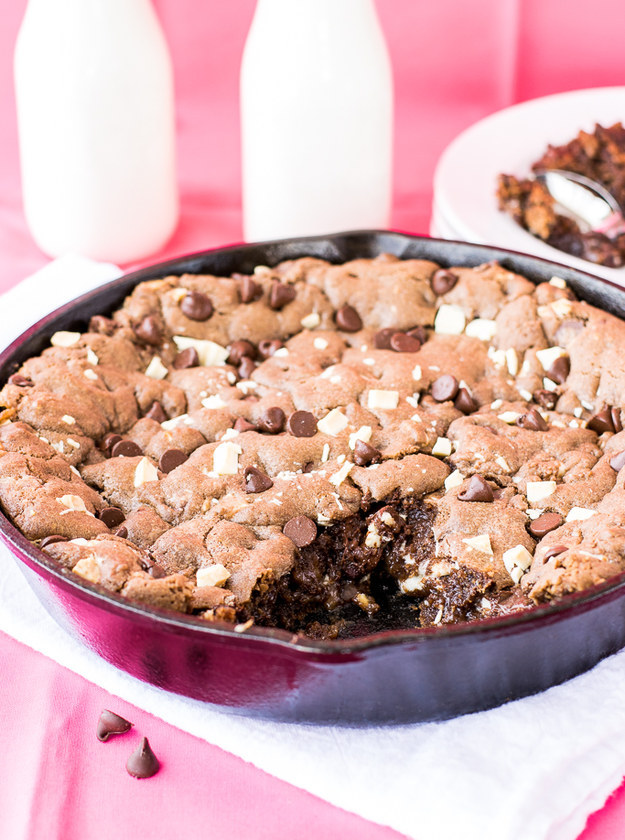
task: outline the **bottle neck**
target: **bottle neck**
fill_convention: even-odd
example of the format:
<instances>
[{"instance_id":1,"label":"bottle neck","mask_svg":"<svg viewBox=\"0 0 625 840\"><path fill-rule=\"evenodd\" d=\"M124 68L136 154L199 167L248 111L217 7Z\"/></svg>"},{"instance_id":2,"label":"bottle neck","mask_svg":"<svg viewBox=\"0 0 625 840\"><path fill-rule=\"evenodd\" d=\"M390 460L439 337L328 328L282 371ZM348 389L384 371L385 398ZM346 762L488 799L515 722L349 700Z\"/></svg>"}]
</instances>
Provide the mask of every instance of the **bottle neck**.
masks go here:
<instances>
[{"instance_id":1,"label":"bottle neck","mask_svg":"<svg viewBox=\"0 0 625 840\"><path fill-rule=\"evenodd\" d=\"M318 24L324 22L338 27L360 25L378 25L377 15L374 0L258 0L254 20L255 25L261 22L265 25L271 25L282 29L287 26L299 26L306 25L310 22Z\"/></svg>"}]
</instances>

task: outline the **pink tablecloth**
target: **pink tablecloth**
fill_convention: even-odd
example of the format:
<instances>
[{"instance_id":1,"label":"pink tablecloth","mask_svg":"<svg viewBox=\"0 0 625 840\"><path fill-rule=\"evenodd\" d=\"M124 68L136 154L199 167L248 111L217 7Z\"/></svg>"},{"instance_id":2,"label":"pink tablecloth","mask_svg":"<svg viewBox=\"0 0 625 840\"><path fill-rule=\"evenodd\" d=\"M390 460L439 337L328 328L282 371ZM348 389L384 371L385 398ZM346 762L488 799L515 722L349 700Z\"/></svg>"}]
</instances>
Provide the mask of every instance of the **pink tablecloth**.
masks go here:
<instances>
[{"instance_id":1,"label":"pink tablecloth","mask_svg":"<svg viewBox=\"0 0 625 840\"><path fill-rule=\"evenodd\" d=\"M161 838L188 836L270 838L393 838L399 835L345 813L131 707L7 637L0 634L0 721L0 836L9 840L124 838L137 835ZM434 165L444 147L458 132L483 116L517 101L568 89L625 83L625 54L622 45L622 0L603 0L599 16L578 0L487 0L416 3L409 0L377 0L395 66L397 107L394 227L420 232L428 230ZM159 258L241 239L237 96L239 57L254 5L253 0L224 3L219 0L156 0L173 53L177 81L179 156L182 214L179 230ZM12 47L26 0L4 3L0 42L0 292L47 262L28 236L21 210L11 73ZM102 707L111 707L135 721L136 733L147 734L163 762L163 771L151 781L136 782L122 768L136 738L134 733L104 745L95 741L94 724ZM625 836L625 785L589 823L582 840L606 840Z\"/></svg>"}]
</instances>

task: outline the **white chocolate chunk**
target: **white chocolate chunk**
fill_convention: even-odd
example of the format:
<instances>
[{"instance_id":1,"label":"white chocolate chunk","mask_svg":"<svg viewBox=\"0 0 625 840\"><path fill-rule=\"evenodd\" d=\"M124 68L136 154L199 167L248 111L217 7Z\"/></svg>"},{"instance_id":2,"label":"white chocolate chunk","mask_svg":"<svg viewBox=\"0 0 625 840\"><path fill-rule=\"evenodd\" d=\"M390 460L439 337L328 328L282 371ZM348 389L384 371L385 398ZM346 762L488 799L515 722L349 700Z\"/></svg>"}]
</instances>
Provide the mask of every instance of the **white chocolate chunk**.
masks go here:
<instances>
[{"instance_id":1,"label":"white chocolate chunk","mask_svg":"<svg viewBox=\"0 0 625 840\"><path fill-rule=\"evenodd\" d=\"M82 558L76 563L72 570L76 574L92 583L100 583L100 572L99 567L95 559L94 555L89 555L88 557Z\"/></svg>"},{"instance_id":2,"label":"white chocolate chunk","mask_svg":"<svg viewBox=\"0 0 625 840\"><path fill-rule=\"evenodd\" d=\"M343 414L339 408L333 409L317 423L317 427L320 432L333 436L340 434L345 429L348 423L347 417Z\"/></svg>"},{"instance_id":3,"label":"white chocolate chunk","mask_svg":"<svg viewBox=\"0 0 625 840\"><path fill-rule=\"evenodd\" d=\"M544 513L544 508L533 509L531 508L526 511L528 517L532 520L536 519Z\"/></svg>"},{"instance_id":4,"label":"white chocolate chunk","mask_svg":"<svg viewBox=\"0 0 625 840\"><path fill-rule=\"evenodd\" d=\"M435 332L440 334L459 335L463 333L466 323L466 319L463 311L461 307L453 304L441 304L435 317L434 328Z\"/></svg>"},{"instance_id":5,"label":"white chocolate chunk","mask_svg":"<svg viewBox=\"0 0 625 840\"><path fill-rule=\"evenodd\" d=\"M502 558L505 567L514 582L518 583L524 572L530 567L532 560L532 555L523 545L519 544L504 552Z\"/></svg>"},{"instance_id":6,"label":"white chocolate chunk","mask_svg":"<svg viewBox=\"0 0 625 840\"><path fill-rule=\"evenodd\" d=\"M515 376L518 374L519 366L518 355L516 349L510 348L505 351L506 359L508 370L511 376ZM531 394L530 397L531 400Z\"/></svg>"},{"instance_id":7,"label":"white chocolate chunk","mask_svg":"<svg viewBox=\"0 0 625 840\"><path fill-rule=\"evenodd\" d=\"M412 376L413 380L418 381L422 380L422 369L420 365L416 365L413 370L412 372Z\"/></svg>"},{"instance_id":8,"label":"white chocolate chunk","mask_svg":"<svg viewBox=\"0 0 625 840\"><path fill-rule=\"evenodd\" d=\"M183 414L162 422L161 425L162 428L168 431L175 429L179 425L186 422L191 419L188 414Z\"/></svg>"},{"instance_id":9,"label":"white chocolate chunk","mask_svg":"<svg viewBox=\"0 0 625 840\"><path fill-rule=\"evenodd\" d=\"M338 487L343 483L353 468L354 464L346 460L341 469L332 475L329 480L332 484Z\"/></svg>"},{"instance_id":10,"label":"white chocolate chunk","mask_svg":"<svg viewBox=\"0 0 625 840\"><path fill-rule=\"evenodd\" d=\"M81 333L77 332L63 331L57 331L51 336L50 342L53 346L60 347L70 347L77 343L81 337Z\"/></svg>"},{"instance_id":11,"label":"white chocolate chunk","mask_svg":"<svg viewBox=\"0 0 625 840\"><path fill-rule=\"evenodd\" d=\"M371 548L378 548L381 544L381 538L379 533L374 522L370 522L368 526L367 533L365 539L365 546Z\"/></svg>"},{"instance_id":12,"label":"white chocolate chunk","mask_svg":"<svg viewBox=\"0 0 625 840\"><path fill-rule=\"evenodd\" d=\"M468 323L465 330L465 334L468 336L477 338L483 341L491 341L497 332L497 325L495 321L491 319L477 318Z\"/></svg>"},{"instance_id":13,"label":"white chocolate chunk","mask_svg":"<svg viewBox=\"0 0 625 840\"><path fill-rule=\"evenodd\" d=\"M168 369L164 366L160 357L154 355L145 371L145 375L152 379L161 380L165 378L168 374Z\"/></svg>"},{"instance_id":14,"label":"white chocolate chunk","mask_svg":"<svg viewBox=\"0 0 625 840\"><path fill-rule=\"evenodd\" d=\"M274 356L279 358L282 357L286 357L289 355L289 351L287 347L282 347L275 351Z\"/></svg>"},{"instance_id":15,"label":"white chocolate chunk","mask_svg":"<svg viewBox=\"0 0 625 840\"><path fill-rule=\"evenodd\" d=\"M228 349L214 342L207 340L196 339L184 336L176 335L172 338L179 352L189 348L194 348L198 354L200 365L205 366L219 366L224 365L229 355Z\"/></svg>"},{"instance_id":16,"label":"white chocolate chunk","mask_svg":"<svg viewBox=\"0 0 625 840\"><path fill-rule=\"evenodd\" d=\"M368 426L362 426L354 433L350 434L349 439L349 447L351 450L355 450L355 445L358 440L368 443L370 441L372 434L372 427Z\"/></svg>"},{"instance_id":17,"label":"white chocolate chunk","mask_svg":"<svg viewBox=\"0 0 625 840\"><path fill-rule=\"evenodd\" d=\"M554 315L559 319L563 319L570 315L572 310L572 303L568 300L564 298L551 302L550 307Z\"/></svg>"},{"instance_id":18,"label":"white chocolate chunk","mask_svg":"<svg viewBox=\"0 0 625 840\"><path fill-rule=\"evenodd\" d=\"M390 390L371 389L368 394L368 408L374 410L391 410L397 408L399 399L399 392Z\"/></svg>"},{"instance_id":19,"label":"white chocolate chunk","mask_svg":"<svg viewBox=\"0 0 625 840\"><path fill-rule=\"evenodd\" d=\"M90 364L95 365L99 365L99 359L95 352L93 351L91 347L87 347L87 360Z\"/></svg>"},{"instance_id":20,"label":"white chocolate chunk","mask_svg":"<svg viewBox=\"0 0 625 840\"><path fill-rule=\"evenodd\" d=\"M319 350L325 350L328 346L328 341L321 337L316 337L313 341L314 347Z\"/></svg>"},{"instance_id":21,"label":"white chocolate chunk","mask_svg":"<svg viewBox=\"0 0 625 840\"><path fill-rule=\"evenodd\" d=\"M63 514L72 511L76 511L89 513L86 507L84 500L79 496L71 494L68 494L56 499L66 510L61 513Z\"/></svg>"},{"instance_id":22,"label":"white chocolate chunk","mask_svg":"<svg viewBox=\"0 0 625 840\"><path fill-rule=\"evenodd\" d=\"M84 373L84 376L90 380L94 381L98 381L98 376L93 370L89 369L85 369L83 373Z\"/></svg>"},{"instance_id":23,"label":"white chocolate chunk","mask_svg":"<svg viewBox=\"0 0 625 840\"><path fill-rule=\"evenodd\" d=\"M582 521L591 518L597 511L589 509L575 506L569 512L566 517L566 522L577 521Z\"/></svg>"},{"instance_id":24,"label":"white chocolate chunk","mask_svg":"<svg viewBox=\"0 0 625 840\"><path fill-rule=\"evenodd\" d=\"M564 279L557 276L553 276L549 281L549 284L557 288L562 289L566 289L567 287L566 281Z\"/></svg>"},{"instance_id":25,"label":"white chocolate chunk","mask_svg":"<svg viewBox=\"0 0 625 840\"><path fill-rule=\"evenodd\" d=\"M452 451L452 445L451 441L447 438L443 437L438 437L432 449L432 455L439 457L446 457L450 455Z\"/></svg>"},{"instance_id":26,"label":"white chocolate chunk","mask_svg":"<svg viewBox=\"0 0 625 840\"><path fill-rule=\"evenodd\" d=\"M554 346L545 349L536 351L536 356L545 371L549 371L557 359L568 355L564 348L558 346Z\"/></svg>"},{"instance_id":27,"label":"white chocolate chunk","mask_svg":"<svg viewBox=\"0 0 625 840\"><path fill-rule=\"evenodd\" d=\"M464 481L464 477L459 470L454 470L445 480L444 485L446 490L448 491L461 485Z\"/></svg>"},{"instance_id":28,"label":"white chocolate chunk","mask_svg":"<svg viewBox=\"0 0 625 840\"><path fill-rule=\"evenodd\" d=\"M302 318L300 322L302 327L312 330L319 326L321 319L317 312L313 312L308 315Z\"/></svg>"},{"instance_id":29,"label":"white chocolate chunk","mask_svg":"<svg viewBox=\"0 0 625 840\"><path fill-rule=\"evenodd\" d=\"M137 465L134 475L134 485L136 489L147 482L158 480L158 471L156 467L147 457L143 456Z\"/></svg>"},{"instance_id":30,"label":"white chocolate chunk","mask_svg":"<svg viewBox=\"0 0 625 840\"><path fill-rule=\"evenodd\" d=\"M424 575L419 574L407 578L399 584L401 589L405 594L411 594L422 589L423 585Z\"/></svg>"},{"instance_id":31,"label":"white chocolate chunk","mask_svg":"<svg viewBox=\"0 0 625 840\"><path fill-rule=\"evenodd\" d=\"M462 539L462 542L470 548L489 555L493 555L489 534L482 534L475 537Z\"/></svg>"},{"instance_id":32,"label":"white chocolate chunk","mask_svg":"<svg viewBox=\"0 0 625 840\"><path fill-rule=\"evenodd\" d=\"M327 462L329 458L330 451L330 447L328 443L325 443L323 447L321 458L321 462Z\"/></svg>"},{"instance_id":33,"label":"white chocolate chunk","mask_svg":"<svg viewBox=\"0 0 625 840\"><path fill-rule=\"evenodd\" d=\"M498 415L498 419L510 425L514 425L521 414L517 412L513 411L507 411Z\"/></svg>"},{"instance_id":34,"label":"white chocolate chunk","mask_svg":"<svg viewBox=\"0 0 625 840\"><path fill-rule=\"evenodd\" d=\"M215 448L213 455L213 471L219 475L235 475L238 471L238 458L242 451L240 446L230 441L225 441Z\"/></svg>"},{"instance_id":35,"label":"white chocolate chunk","mask_svg":"<svg viewBox=\"0 0 625 840\"><path fill-rule=\"evenodd\" d=\"M541 501L552 495L556 488L556 482L552 480L548 481L543 481L527 482L526 489L526 496L529 503L533 504Z\"/></svg>"},{"instance_id":36,"label":"white chocolate chunk","mask_svg":"<svg viewBox=\"0 0 625 840\"><path fill-rule=\"evenodd\" d=\"M231 575L227 568L221 564L217 563L212 565L199 568L196 574L197 587L207 587L205 586L219 587L223 586L227 581Z\"/></svg>"},{"instance_id":37,"label":"white chocolate chunk","mask_svg":"<svg viewBox=\"0 0 625 840\"><path fill-rule=\"evenodd\" d=\"M77 422L76 421L74 417L69 415L63 415L61 419L68 425L73 425Z\"/></svg>"},{"instance_id":38,"label":"white chocolate chunk","mask_svg":"<svg viewBox=\"0 0 625 840\"><path fill-rule=\"evenodd\" d=\"M218 409L226 407L226 402L218 395L211 395L201 400L201 403L204 408L211 409Z\"/></svg>"}]
</instances>

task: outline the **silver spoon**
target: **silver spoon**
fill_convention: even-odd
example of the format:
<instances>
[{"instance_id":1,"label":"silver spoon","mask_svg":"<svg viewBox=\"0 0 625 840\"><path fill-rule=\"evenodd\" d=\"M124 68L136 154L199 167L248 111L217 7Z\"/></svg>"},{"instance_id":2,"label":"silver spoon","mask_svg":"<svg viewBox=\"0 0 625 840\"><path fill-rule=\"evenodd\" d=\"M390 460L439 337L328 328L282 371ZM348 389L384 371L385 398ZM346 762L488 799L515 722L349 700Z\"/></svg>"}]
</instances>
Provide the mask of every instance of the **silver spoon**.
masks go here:
<instances>
[{"instance_id":1,"label":"silver spoon","mask_svg":"<svg viewBox=\"0 0 625 840\"><path fill-rule=\"evenodd\" d=\"M625 219L618 203L612 194L600 184L593 180L574 172L562 170L537 170L535 173L536 179L542 182L565 214L574 218L582 230L599 232L613 237L625 231Z\"/></svg>"}]
</instances>

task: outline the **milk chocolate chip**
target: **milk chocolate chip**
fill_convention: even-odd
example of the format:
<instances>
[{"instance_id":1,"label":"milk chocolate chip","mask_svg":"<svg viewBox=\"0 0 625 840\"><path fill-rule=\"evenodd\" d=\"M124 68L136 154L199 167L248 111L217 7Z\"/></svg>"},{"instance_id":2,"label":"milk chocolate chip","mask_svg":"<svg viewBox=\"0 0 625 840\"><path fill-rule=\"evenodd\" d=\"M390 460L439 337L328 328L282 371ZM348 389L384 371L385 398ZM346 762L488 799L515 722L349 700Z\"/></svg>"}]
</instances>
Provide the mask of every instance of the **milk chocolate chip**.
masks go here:
<instances>
[{"instance_id":1,"label":"milk chocolate chip","mask_svg":"<svg viewBox=\"0 0 625 840\"><path fill-rule=\"evenodd\" d=\"M356 332L363 328L362 321L357 311L351 306L347 304L337 310L334 317L338 329L348 332Z\"/></svg>"},{"instance_id":2,"label":"milk chocolate chip","mask_svg":"<svg viewBox=\"0 0 625 840\"><path fill-rule=\"evenodd\" d=\"M438 402L443 402L454 399L458 392L459 384L455 377L449 374L445 374L437 378L431 385L431 395L434 400Z\"/></svg>"},{"instance_id":3,"label":"milk chocolate chip","mask_svg":"<svg viewBox=\"0 0 625 840\"><path fill-rule=\"evenodd\" d=\"M536 538L539 539L543 537L551 531L563 525L564 519L560 514L553 512L546 512L530 523L529 528L530 533Z\"/></svg>"},{"instance_id":4,"label":"milk chocolate chip","mask_svg":"<svg viewBox=\"0 0 625 840\"><path fill-rule=\"evenodd\" d=\"M456 284L458 280L458 276L445 269L438 269L431 278L431 287L433 292L438 296L444 295L452 289Z\"/></svg>"},{"instance_id":5,"label":"milk chocolate chip","mask_svg":"<svg viewBox=\"0 0 625 840\"><path fill-rule=\"evenodd\" d=\"M185 316L190 319L196 321L206 321L213 315L214 309L212 302L209 297L200 292L190 290L180 302L180 309Z\"/></svg>"},{"instance_id":6,"label":"milk chocolate chip","mask_svg":"<svg viewBox=\"0 0 625 840\"><path fill-rule=\"evenodd\" d=\"M289 415L287 422L287 429L289 433L296 437L313 437L317 432L317 425L315 417L311 412L301 410L296 411Z\"/></svg>"},{"instance_id":7,"label":"milk chocolate chip","mask_svg":"<svg viewBox=\"0 0 625 840\"><path fill-rule=\"evenodd\" d=\"M245 469L244 474L246 484L245 485L246 492L252 494L263 492L269 489L273 486L273 481L264 473L259 468L249 466Z\"/></svg>"},{"instance_id":8,"label":"milk chocolate chip","mask_svg":"<svg viewBox=\"0 0 625 840\"><path fill-rule=\"evenodd\" d=\"M173 362L173 367L178 370L191 368L199 365L200 360L197 350L193 347L189 347L177 354Z\"/></svg>"},{"instance_id":9,"label":"milk chocolate chip","mask_svg":"<svg viewBox=\"0 0 625 840\"><path fill-rule=\"evenodd\" d=\"M111 735L123 734L129 731L133 725L132 723L120 716L106 709L102 711L98 722L96 734L99 741L106 742Z\"/></svg>"},{"instance_id":10,"label":"milk chocolate chip","mask_svg":"<svg viewBox=\"0 0 625 840\"><path fill-rule=\"evenodd\" d=\"M463 491L459 493L457 497L460 501L471 502L493 502L494 498L492 489L483 477L476 474L471 477L468 487Z\"/></svg>"},{"instance_id":11,"label":"milk chocolate chip","mask_svg":"<svg viewBox=\"0 0 625 840\"><path fill-rule=\"evenodd\" d=\"M283 528L283 532L297 547L301 548L311 544L315 540L317 533L317 526L315 522L304 515L300 515L288 521Z\"/></svg>"},{"instance_id":12,"label":"milk chocolate chip","mask_svg":"<svg viewBox=\"0 0 625 840\"><path fill-rule=\"evenodd\" d=\"M127 762L126 767L129 774L136 778L148 778L154 775L158 772L160 765L158 760L151 748L147 738L143 737L140 745L136 751L132 753Z\"/></svg>"},{"instance_id":13,"label":"milk chocolate chip","mask_svg":"<svg viewBox=\"0 0 625 840\"><path fill-rule=\"evenodd\" d=\"M177 448L173 448L165 451L161 456L159 460L159 468L162 472L167 474L171 472L179 466L188 460L188 455L182 450Z\"/></svg>"}]
</instances>

